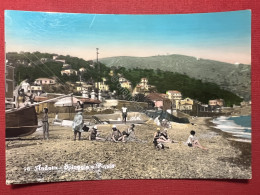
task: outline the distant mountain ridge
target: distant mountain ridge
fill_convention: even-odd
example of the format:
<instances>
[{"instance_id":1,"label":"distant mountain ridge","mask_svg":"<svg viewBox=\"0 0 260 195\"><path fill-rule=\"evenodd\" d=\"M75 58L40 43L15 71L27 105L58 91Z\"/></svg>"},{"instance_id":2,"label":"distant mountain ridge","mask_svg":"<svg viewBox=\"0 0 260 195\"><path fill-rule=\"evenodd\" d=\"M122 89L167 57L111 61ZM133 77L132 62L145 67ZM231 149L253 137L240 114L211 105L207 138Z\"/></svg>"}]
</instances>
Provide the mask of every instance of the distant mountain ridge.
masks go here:
<instances>
[{"instance_id":1,"label":"distant mountain ridge","mask_svg":"<svg viewBox=\"0 0 260 195\"><path fill-rule=\"evenodd\" d=\"M210 82L218 84L221 88L232 91L234 93L242 97L246 100L251 100L251 66L243 64L233 64L211 60L205 59L198 59L194 57L174 54L175 55L171 55L144 57L134 57L124 56L103 58L99 61L110 67L113 66L119 67L118 66L124 67L128 69L136 68L151 69L159 69L165 71L175 72L187 75L193 78L200 79L205 82Z\"/></svg>"}]
</instances>

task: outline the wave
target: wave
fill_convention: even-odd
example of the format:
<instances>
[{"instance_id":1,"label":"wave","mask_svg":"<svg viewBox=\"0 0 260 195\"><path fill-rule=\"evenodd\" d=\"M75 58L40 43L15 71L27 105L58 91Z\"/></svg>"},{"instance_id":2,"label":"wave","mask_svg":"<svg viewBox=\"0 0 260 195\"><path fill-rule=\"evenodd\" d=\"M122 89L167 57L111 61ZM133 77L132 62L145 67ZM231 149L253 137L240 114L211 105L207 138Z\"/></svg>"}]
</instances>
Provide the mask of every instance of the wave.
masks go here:
<instances>
[{"instance_id":1,"label":"wave","mask_svg":"<svg viewBox=\"0 0 260 195\"><path fill-rule=\"evenodd\" d=\"M240 139L234 139L238 141L238 140L241 141L241 139L243 139L247 140L246 142L251 140L251 127L247 127L239 125L233 120L231 119L236 118L236 120L239 120L239 117L232 117L220 116L212 121L216 126L214 127L219 129L222 131L230 134L234 137L238 138L242 138Z\"/></svg>"}]
</instances>

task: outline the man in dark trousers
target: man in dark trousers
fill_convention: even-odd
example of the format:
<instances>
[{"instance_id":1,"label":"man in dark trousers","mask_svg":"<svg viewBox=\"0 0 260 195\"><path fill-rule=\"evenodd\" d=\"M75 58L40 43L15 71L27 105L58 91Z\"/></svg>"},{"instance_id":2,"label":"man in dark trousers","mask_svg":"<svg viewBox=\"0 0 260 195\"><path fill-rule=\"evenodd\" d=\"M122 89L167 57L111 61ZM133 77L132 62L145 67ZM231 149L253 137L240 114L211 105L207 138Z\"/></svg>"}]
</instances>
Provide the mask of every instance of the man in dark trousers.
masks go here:
<instances>
[{"instance_id":1,"label":"man in dark trousers","mask_svg":"<svg viewBox=\"0 0 260 195\"><path fill-rule=\"evenodd\" d=\"M126 125L127 115L127 107L124 105L123 104L122 111L122 116L123 120L122 120Z\"/></svg>"},{"instance_id":2,"label":"man in dark trousers","mask_svg":"<svg viewBox=\"0 0 260 195\"><path fill-rule=\"evenodd\" d=\"M42 118L43 133L43 138L48 140L49 138L49 130L48 115L48 108L45 107L44 109L43 120Z\"/></svg>"}]
</instances>

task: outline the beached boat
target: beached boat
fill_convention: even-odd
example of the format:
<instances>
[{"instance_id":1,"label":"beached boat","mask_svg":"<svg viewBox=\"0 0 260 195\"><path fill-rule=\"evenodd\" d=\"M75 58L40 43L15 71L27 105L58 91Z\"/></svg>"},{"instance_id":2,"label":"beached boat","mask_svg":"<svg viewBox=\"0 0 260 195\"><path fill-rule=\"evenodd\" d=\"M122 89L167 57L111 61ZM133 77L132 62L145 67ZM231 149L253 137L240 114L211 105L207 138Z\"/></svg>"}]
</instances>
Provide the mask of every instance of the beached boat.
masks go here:
<instances>
[{"instance_id":1,"label":"beached boat","mask_svg":"<svg viewBox=\"0 0 260 195\"><path fill-rule=\"evenodd\" d=\"M31 106L29 107L24 107L19 109L11 110L7 110L6 113L6 138L15 137L20 137L27 136L35 132L38 127L38 121L35 109L35 106Z\"/></svg>"},{"instance_id":2,"label":"beached boat","mask_svg":"<svg viewBox=\"0 0 260 195\"><path fill-rule=\"evenodd\" d=\"M48 99L39 103L35 103L32 105L23 107L16 109L10 109L5 111L6 117L6 138L27 136L33 134L39 126L38 125L38 120L35 108L35 106L43 103L48 102L69 96L73 95L71 94L67 94L69 95L64 95L56 98Z\"/></svg>"}]
</instances>

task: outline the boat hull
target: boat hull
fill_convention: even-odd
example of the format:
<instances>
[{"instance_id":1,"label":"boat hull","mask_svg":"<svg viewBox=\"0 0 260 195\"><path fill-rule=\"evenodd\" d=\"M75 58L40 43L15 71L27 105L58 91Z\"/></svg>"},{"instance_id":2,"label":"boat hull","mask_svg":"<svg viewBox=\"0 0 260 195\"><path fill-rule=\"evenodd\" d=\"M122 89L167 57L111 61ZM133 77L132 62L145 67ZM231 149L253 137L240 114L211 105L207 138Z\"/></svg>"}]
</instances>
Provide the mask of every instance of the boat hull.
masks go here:
<instances>
[{"instance_id":1,"label":"boat hull","mask_svg":"<svg viewBox=\"0 0 260 195\"><path fill-rule=\"evenodd\" d=\"M38 121L34 105L30 107L25 107L18 110L16 110L9 112L6 113L6 138L17 137L21 137L30 135L35 132L38 126Z\"/></svg>"}]
</instances>

